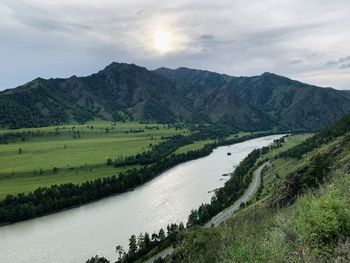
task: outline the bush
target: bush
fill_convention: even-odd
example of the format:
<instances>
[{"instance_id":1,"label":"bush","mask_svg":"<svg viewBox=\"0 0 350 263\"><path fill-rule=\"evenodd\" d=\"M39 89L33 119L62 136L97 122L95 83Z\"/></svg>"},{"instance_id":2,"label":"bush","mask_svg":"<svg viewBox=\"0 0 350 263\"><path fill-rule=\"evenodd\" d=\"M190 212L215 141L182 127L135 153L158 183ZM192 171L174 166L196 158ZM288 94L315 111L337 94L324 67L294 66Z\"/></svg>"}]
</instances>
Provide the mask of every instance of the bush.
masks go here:
<instances>
[{"instance_id":1,"label":"bush","mask_svg":"<svg viewBox=\"0 0 350 263\"><path fill-rule=\"evenodd\" d=\"M301 238L304 241L312 247L317 247L334 244L341 235L348 235L350 232L350 211L348 202L344 202L344 198L335 198L334 193L338 191L337 188L333 188L327 195L319 197L317 196L309 196L301 198L299 205L297 206L294 221L295 227Z\"/></svg>"},{"instance_id":2,"label":"bush","mask_svg":"<svg viewBox=\"0 0 350 263\"><path fill-rule=\"evenodd\" d=\"M328 199L304 198L300 205L297 209L295 220L295 224L296 228L302 239L312 246L318 246L323 245L335 239L339 235L339 231L341 223L339 220L337 212L339 210L334 200Z\"/></svg>"}]
</instances>

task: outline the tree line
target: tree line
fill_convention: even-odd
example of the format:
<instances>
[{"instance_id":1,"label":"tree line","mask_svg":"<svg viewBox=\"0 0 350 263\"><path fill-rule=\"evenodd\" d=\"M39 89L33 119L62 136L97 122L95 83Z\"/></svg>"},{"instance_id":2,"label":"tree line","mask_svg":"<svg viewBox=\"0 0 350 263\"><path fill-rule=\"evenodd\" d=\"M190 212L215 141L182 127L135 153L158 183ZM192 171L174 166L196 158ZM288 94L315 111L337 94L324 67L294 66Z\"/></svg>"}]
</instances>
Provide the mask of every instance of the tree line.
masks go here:
<instances>
[{"instance_id":1,"label":"tree line","mask_svg":"<svg viewBox=\"0 0 350 263\"><path fill-rule=\"evenodd\" d=\"M151 250L161 251L169 246L177 240L179 234L183 232L185 228L184 224L181 222L178 224L174 223L167 225L166 233L162 227L158 232L155 232L151 235L145 231L145 234L141 233L137 236L133 234L129 239L129 245L126 251L120 244L115 247L115 251L117 255L117 259L116 263L131 263L137 260L145 260L148 258L144 258ZM91 258L86 261L86 263L106 263L111 262L103 257L96 256Z\"/></svg>"},{"instance_id":2,"label":"tree line","mask_svg":"<svg viewBox=\"0 0 350 263\"><path fill-rule=\"evenodd\" d=\"M137 238L134 234L129 239L129 244L127 252L121 245L116 246L116 252L118 256L117 263L130 263L145 256L152 250L156 248L159 252L172 244L172 243L176 241L177 235L185 230L184 224L182 222L179 224L173 223L167 226L166 232L161 228L158 233L154 233L150 235L146 232L143 236L142 232Z\"/></svg>"}]
</instances>

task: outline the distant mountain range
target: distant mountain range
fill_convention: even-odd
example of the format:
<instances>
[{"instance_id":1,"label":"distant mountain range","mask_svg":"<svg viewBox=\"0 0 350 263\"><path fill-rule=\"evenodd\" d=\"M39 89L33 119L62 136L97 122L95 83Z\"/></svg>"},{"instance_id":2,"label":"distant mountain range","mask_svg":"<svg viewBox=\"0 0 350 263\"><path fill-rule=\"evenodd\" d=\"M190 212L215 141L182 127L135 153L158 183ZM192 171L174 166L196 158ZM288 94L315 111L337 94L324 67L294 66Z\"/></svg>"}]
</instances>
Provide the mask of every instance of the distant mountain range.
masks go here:
<instances>
[{"instance_id":1,"label":"distant mountain range","mask_svg":"<svg viewBox=\"0 0 350 263\"><path fill-rule=\"evenodd\" d=\"M129 120L150 121L166 123L178 121L196 123L224 123L238 129L251 130L259 130L277 127L282 128L316 130L334 122L350 111L350 92L309 85L270 73L265 73L259 76L249 77L234 77L207 71L184 68L173 69L161 68L153 71L131 64L118 63L114 62L99 72L86 77L79 77L73 76L66 79L43 79L39 78L19 87L0 92L0 126L13 128L46 126L66 123L74 121L83 122L96 118L100 118L112 120Z\"/></svg>"}]
</instances>

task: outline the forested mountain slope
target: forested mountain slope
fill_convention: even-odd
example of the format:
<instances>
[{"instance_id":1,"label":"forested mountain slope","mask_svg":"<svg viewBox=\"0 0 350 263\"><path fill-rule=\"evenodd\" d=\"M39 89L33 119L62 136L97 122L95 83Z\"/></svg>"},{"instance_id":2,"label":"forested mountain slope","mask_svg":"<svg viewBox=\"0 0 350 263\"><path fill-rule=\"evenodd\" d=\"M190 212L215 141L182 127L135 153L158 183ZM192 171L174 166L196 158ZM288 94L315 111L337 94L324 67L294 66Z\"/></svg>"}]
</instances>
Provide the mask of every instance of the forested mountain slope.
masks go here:
<instances>
[{"instance_id":1,"label":"forested mountain slope","mask_svg":"<svg viewBox=\"0 0 350 263\"><path fill-rule=\"evenodd\" d=\"M196 94L197 87L179 84L174 81L141 67L131 64L112 63L103 70L88 77L78 77L74 76L67 79L36 79L18 88L4 91L0 93L0 125L13 128L26 127L46 126L75 121L82 122L95 118L100 118L112 120L132 120L161 122L166 123L180 121L195 123L227 122L240 129L270 129L273 124L268 117L235 95L224 91L217 91L207 94L200 93L201 99L195 104L190 94Z\"/></svg>"},{"instance_id":2,"label":"forested mountain slope","mask_svg":"<svg viewBox=\"0 0 350 263\"><path fill-rule=\"evenodd\" d=\"M180 68L173 70L165 68L161 68L154 71L161 75L179 82L200 86L203 93L208 92L207 90L219 90L223 89L238 96L253 107L263 112L274 121L285 127L291 128L308 129L312 129L316 130L334 122L350 111L350 102L348 92L336 90L329 88L322 88L306 84L270 73L265 73L259 76L251 77L233 77L226 75L207 71L184 68Z\"/></svg>"},{"instance_id":3,"label":"forested mountain slope","mask_svg":"<svg viewBox=\"0 0 350 263\"><path fill-rule=\"evenodd\" d=\"M17 88L0 92L0 126L13 128L46 126L74 122L82 123L92 119L152 121L166 123L175 122L208 123L212 124L219 123L241 130L265 130L274 128L316 130L334 122L350 110L350 97L347 92L327 88L320 88L269 73L254 77L233 77L212 72L182 68L174 70L163 68L153 71L131 64L118 63L114 62L99 72L86 77L79 77L73 76L66 79L36 79Z\"/></svg>"}]
</instances>

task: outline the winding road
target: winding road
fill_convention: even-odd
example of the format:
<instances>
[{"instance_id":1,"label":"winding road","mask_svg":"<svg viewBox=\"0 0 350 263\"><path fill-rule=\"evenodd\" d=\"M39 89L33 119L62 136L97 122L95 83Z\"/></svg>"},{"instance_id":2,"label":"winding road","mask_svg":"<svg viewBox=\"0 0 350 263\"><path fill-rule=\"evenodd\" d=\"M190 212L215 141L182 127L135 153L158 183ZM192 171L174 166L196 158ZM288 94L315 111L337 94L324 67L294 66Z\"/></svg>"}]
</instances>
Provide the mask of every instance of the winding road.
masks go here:
<instances>
[{"instance_id":1,"label":"winding road","mask_svg":"<svg viewBox=\"0 0 350 263\"><path fill-rule=\"evenodd\" d=\"M269 160L258 167L254 172L253 179L248 188L242 196L232 205L222 211L215 216L208 222L203 226L209 229L212 225L216 226L226 220L236 211L240 208L241 203L247 203L254 195L257 191L260 185L261 181L261 173L263 169L271 162ZM174 251L174 247L168 247L143 263L153 263L156 259L160 258L164 258L169 255Z\"/></svg>"}]
</instances>

